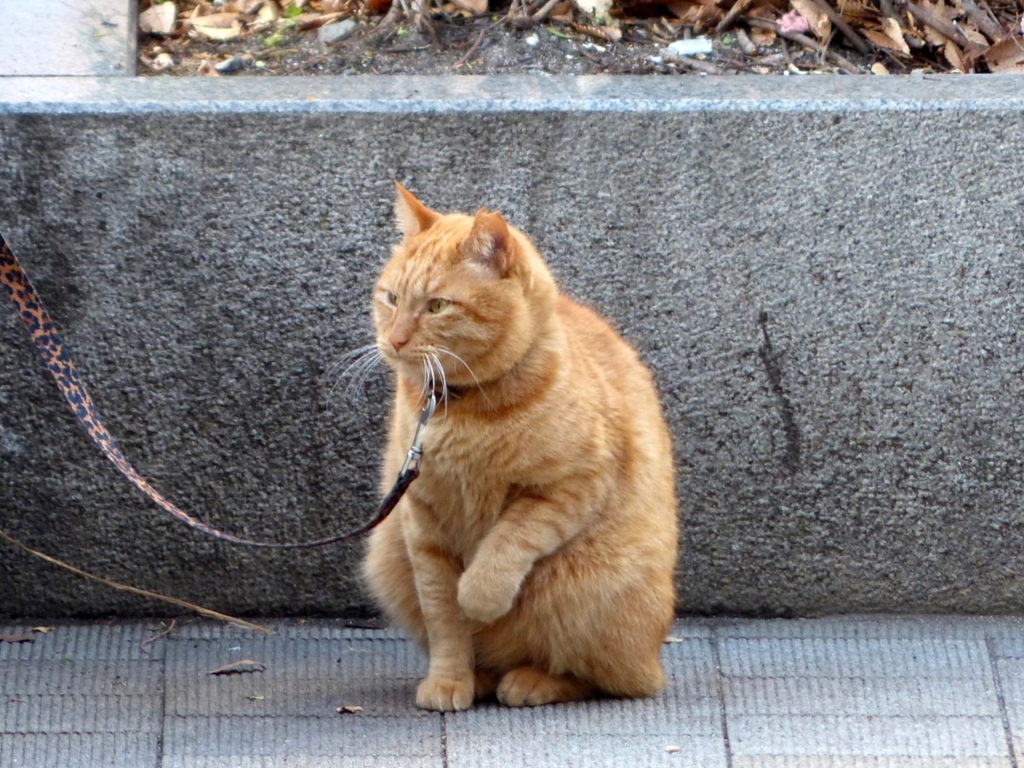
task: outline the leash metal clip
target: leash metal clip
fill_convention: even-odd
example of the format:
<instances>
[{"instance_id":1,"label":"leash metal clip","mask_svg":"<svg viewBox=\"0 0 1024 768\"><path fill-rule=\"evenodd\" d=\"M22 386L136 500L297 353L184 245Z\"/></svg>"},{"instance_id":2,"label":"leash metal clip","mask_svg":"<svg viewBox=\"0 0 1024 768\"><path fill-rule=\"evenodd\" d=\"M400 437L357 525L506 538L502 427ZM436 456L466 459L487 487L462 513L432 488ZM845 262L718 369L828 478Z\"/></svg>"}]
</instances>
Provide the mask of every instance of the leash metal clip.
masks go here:
<instances>
[{"instance_id":1,"label":"leash metal clip","mask_svg":"<svg viewBox=\"0 0 1024 768\"><path fill-rule=\"evenodd\" d=\"M418 472L422 457L422 430L435 411L437 403L436 395L431 392L421 412L414 435L413 441L399 475L404 475L407 471L412 470Z\"/></svg>"}]
</instances>

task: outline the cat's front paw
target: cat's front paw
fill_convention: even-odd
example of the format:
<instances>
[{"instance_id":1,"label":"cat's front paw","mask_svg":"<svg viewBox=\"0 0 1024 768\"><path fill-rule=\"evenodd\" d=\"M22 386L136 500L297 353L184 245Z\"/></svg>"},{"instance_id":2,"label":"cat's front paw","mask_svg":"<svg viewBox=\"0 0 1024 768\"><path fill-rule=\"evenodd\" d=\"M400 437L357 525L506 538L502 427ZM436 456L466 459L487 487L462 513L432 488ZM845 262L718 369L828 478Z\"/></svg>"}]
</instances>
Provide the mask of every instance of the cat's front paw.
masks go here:
<instances>
[{"instance_id":1,"label":"cat's front paw","mask_svg":"<svg viewBox=\"0 0 1024 768\"><path fill-rule=\"evenodd\" d=\"M436 711L449 711L466 710L472 705L474 697L474 681L472 677L466 680L431 675L424 679L420 684L417 691L416 702L418 707Z\"/></svg>"},{"instance_id":2,"label":"cat's front paw","mask_svg":"<svg viewBox=\"0 0 1024 768\"><path fill-rule=\"evenodd\" d=\"M460 578L458 590L458 602L467 618L485 623L493 622L507 613L511 609L519 590L520 582L503 576L500 572L493 571L487 572L471 567Z\"/></svg>"}]
</instances>

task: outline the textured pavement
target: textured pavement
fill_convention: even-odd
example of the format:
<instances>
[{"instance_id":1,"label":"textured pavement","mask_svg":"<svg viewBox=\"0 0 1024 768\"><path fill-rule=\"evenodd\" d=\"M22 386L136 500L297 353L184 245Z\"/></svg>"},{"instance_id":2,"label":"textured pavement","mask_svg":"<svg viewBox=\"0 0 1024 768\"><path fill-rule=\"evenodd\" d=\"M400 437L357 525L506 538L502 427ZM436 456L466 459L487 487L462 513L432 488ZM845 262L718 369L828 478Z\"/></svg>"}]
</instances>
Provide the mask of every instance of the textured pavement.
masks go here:
<instances>
[{"instance_id":1,"label":"textured pavement","mask_svg":"<svg viewBox=\"0 0 1024 768\"><path fill-rule=\"evenodd\" d=\"M443 715L417 710L413 704L416 683L425 670L425 660L414 645L392 631L351 628L336 620L269 622L270 636L203 622L180 623L171 634L147 642L163 629L157 622L56 625L27 644L0 643L0 768L55 766L176 766L192 768L240 766L473 766L647 766L947 768L1018 767L1024 734L1024 622L1016 618L941 618L845 617L814 620L686 620L677 622L663 652L669 683L659 697L637 701L608 700L514 711L488 702L463 713ZM259 662L265 670L213 677L208 671L244 659ZM0 635L29 634L30 625L5 625ZM361 711L338 714L341 706L363 707Z\"/></svg>"}]
</instances>

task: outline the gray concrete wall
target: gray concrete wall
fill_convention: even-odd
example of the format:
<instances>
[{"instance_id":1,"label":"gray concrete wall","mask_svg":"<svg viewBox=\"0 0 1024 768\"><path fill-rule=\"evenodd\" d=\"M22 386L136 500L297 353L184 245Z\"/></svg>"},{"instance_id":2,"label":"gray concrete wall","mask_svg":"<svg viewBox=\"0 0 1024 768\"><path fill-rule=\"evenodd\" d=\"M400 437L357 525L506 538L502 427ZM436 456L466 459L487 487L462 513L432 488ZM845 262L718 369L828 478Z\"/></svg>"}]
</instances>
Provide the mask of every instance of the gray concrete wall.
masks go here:
<instances>
[{"instance_id":1,"label":"gray concrete wall","mask_svg":"<svg viewBox=\"0 0 1024 768\"><path fill-rule=\"evenodd\" d=\"M438 210L496 208L533 237L567 291L608 314L654 368L674 436L685 529L678 578L682 611L787 614L875 611L1024 611L1024 339L1018 339L1024 305L1024 105L1018 80L987 76L933 81L877 78L284 79L255 81L0 80L0 224L68 339L92 394L131 460L156 486L192 513L238 534L275 539L318 537L352 526L372 511L388 384L383 371L359 398L345 397L328 368L347 351L371 341L367 292L393 240L391 179L398 178ZM0 527L41 550L112 578L240 613L349 613L367 607L355 575L360 543L311 552L264 553L209 542L168 520L99 456L71 416L8 306L0 317ZM168 608L97 587L5 547L0 550L0 613L35 616L164 613Z\"/></svg>"}]
</instances>

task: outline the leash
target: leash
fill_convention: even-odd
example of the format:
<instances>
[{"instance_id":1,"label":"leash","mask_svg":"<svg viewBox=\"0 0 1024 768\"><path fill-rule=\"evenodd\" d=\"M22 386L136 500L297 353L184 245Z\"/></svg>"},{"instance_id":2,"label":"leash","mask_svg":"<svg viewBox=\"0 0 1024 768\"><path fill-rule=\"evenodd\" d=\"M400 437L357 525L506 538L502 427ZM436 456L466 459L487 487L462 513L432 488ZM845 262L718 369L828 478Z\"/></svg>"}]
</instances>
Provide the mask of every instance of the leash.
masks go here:
<instances>
[{"instance_id":1,"label":"leash","mask_svg":"<svg viewBox=\"0 0 1024 768\"><path fill-rule=\"evenodd\" d=\"M295 549L320 547L357 537L373 529L387 517L418 475L422 456L422 430L436 408L436 395L431 392L420 415L412 445L394 485L369 521L357 529L323 539L296 543L278 543L254 541L223 532L187 514L151 486L133 467L121 452L115 440L106 429L85 385L81 380L58 332L19 261L0 233L0 280L18 309L19 315L36 348L79 422L99 449L129 481L175 519L202 534L220 541L248 547L271 549Z\"/></svg>"}]
</instances>

